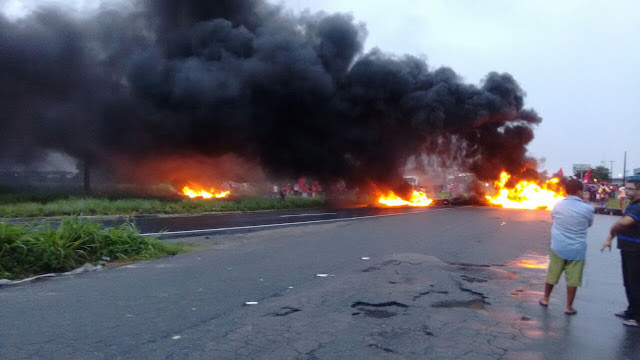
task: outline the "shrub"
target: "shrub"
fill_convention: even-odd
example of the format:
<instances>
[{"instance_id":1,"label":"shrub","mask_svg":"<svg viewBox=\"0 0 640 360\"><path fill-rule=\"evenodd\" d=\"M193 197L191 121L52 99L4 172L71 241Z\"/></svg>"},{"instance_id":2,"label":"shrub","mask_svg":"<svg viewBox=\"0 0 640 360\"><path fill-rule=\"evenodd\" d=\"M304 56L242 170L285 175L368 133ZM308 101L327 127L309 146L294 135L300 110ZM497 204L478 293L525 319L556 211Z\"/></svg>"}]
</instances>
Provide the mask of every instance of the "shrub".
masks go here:
<instances>
[{"instance_id":1,"label":"shrub","mask_svg":"<svg viewBox=\"0 0 640 360\"><path fill-rule=\"evenodd\" d=\"M133 224L127 223L114 228L102 229L97 223L79 219L75 217L67 217L62 219L59 227L55 229L34 224L14 225L4 223L0 224L0 278L15 279L44 273L69 271L88 262L96 262L106 256L113 260L135 260L148 259L175 254L180 250L178 246L163 243L153 238L141 236Z\"/></svg>"}]
</instances>

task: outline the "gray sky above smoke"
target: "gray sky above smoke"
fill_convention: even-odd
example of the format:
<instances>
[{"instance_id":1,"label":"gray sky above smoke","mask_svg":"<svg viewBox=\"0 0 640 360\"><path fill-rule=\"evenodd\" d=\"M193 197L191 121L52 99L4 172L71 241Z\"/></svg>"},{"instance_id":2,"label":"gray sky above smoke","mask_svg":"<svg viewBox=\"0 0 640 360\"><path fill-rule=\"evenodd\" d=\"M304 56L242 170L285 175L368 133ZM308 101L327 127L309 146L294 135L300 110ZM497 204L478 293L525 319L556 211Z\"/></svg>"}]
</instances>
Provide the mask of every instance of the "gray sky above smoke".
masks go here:
<instances>
[{"instance_id":1,"label":"gray sky above smoke","mask_svg":"<svg viewBox=\"0 0 640 360\"><path fill-rule=\"evenodd\" d=\"M528 148L533 156L547 159L542 168L554 172L561 167L569 174L572 163L588 163L596 165L614 160L614 175L622 173L623 150L628 150L628 169L640 166L640 151L631 135L637 126L637 85L640 75L637 59L640 54L640 28L637 21L640 3L629 1L567 0L562 2L493 0L480 3L461 0L433 0L417 2L410 0L379 1L357 0L284 0L283 4L293 11L349 12L359 21L366 23L368 34L366 48L378 47L384 51L399 54L424 54L431 66L449 66L469 82L478 83L489 71L510 72L527 93L526 105L537 110L544 120L536 130L536 137ZM18 17L41 4L60 3L79 12L95 10L99 5L99 0L0 0L0 10ZM128 0L110 0L108 6L123 6Z\"/></svg>"}]
</instances>

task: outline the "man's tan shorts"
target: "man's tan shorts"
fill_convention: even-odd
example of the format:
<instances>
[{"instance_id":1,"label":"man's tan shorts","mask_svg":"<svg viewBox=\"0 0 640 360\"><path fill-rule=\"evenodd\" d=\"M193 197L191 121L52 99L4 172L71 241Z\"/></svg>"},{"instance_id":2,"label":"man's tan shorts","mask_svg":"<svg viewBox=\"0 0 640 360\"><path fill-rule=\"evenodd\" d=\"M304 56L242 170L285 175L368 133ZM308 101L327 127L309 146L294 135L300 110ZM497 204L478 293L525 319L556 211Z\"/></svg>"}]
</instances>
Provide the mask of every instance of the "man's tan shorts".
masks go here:
<instances>
[{"instance_id":1,"label":"man's tan shorts","mask_svg":"<svg viewBox=\"0 0 640 360\"><path fill-rule=\"evenodd\" d=\"M582 283L582 276L584 264L584 260L566 260L560 257L552 251L550 251L550 259L546 278L546 282L553 285L557 284L563 271L565 272L567 286L579 287Z\"/></svg>"}]
</instances>

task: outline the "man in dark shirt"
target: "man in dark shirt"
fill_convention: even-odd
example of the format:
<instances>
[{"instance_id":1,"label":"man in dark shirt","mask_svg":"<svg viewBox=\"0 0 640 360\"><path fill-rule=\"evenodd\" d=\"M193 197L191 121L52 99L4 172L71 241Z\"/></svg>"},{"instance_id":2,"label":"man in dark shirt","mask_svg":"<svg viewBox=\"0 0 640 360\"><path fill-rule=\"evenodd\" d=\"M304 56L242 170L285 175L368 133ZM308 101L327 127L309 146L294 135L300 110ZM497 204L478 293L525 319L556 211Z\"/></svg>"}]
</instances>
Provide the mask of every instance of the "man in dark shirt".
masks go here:
<instances>
[{"instance_id":1,"label":"man in dark shirt","mask_svg":"<svg viewBox=\"0 0 640 360\"><path fill-rule=\"evenodd\" d=\"M625 210L624 216L611 228L610 233L602 247L602 251L606 248L611 249L611 243L613 238L617 236L618 242L618 247L621 251L623 278L624 284L629 305L627 310L614 315L624 318L623 324L627 326L638 327L640 320L640 181L634 180L625 184L627 197L631 202Z\"/></svg>"}]
</instances>

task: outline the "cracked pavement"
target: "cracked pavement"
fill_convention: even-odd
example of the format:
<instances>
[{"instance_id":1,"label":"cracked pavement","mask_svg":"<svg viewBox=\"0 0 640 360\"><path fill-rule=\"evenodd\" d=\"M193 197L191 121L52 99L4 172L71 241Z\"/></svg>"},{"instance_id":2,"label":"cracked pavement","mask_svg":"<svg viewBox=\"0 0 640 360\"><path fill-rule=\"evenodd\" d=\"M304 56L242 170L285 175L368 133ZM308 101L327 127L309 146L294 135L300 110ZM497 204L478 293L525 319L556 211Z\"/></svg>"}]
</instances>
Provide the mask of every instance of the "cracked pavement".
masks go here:
<instances>
[{"instance_id":1,"label":"cracked pavement","mask_svg":"<svg viewBox=\"0 0 640 360\"><path fill-rule=\"evenodd\" d=\"M614 217L598 216L590 233L585 278L576 300L577 316L569 317L562 313L564 300L563 281L552 296L549 309L540 307L537 303L543 289L550 218L549 212L474 208L461 208L442 211L231 235L194 238L198 252L101 271L0 289L0 358L91 359L117 358L228 359L552 359L635 359L640 357L640 331L624 328L612 314L626 306L618 254L599 254L598 248Z\"/></svg>"}]
</instances>

